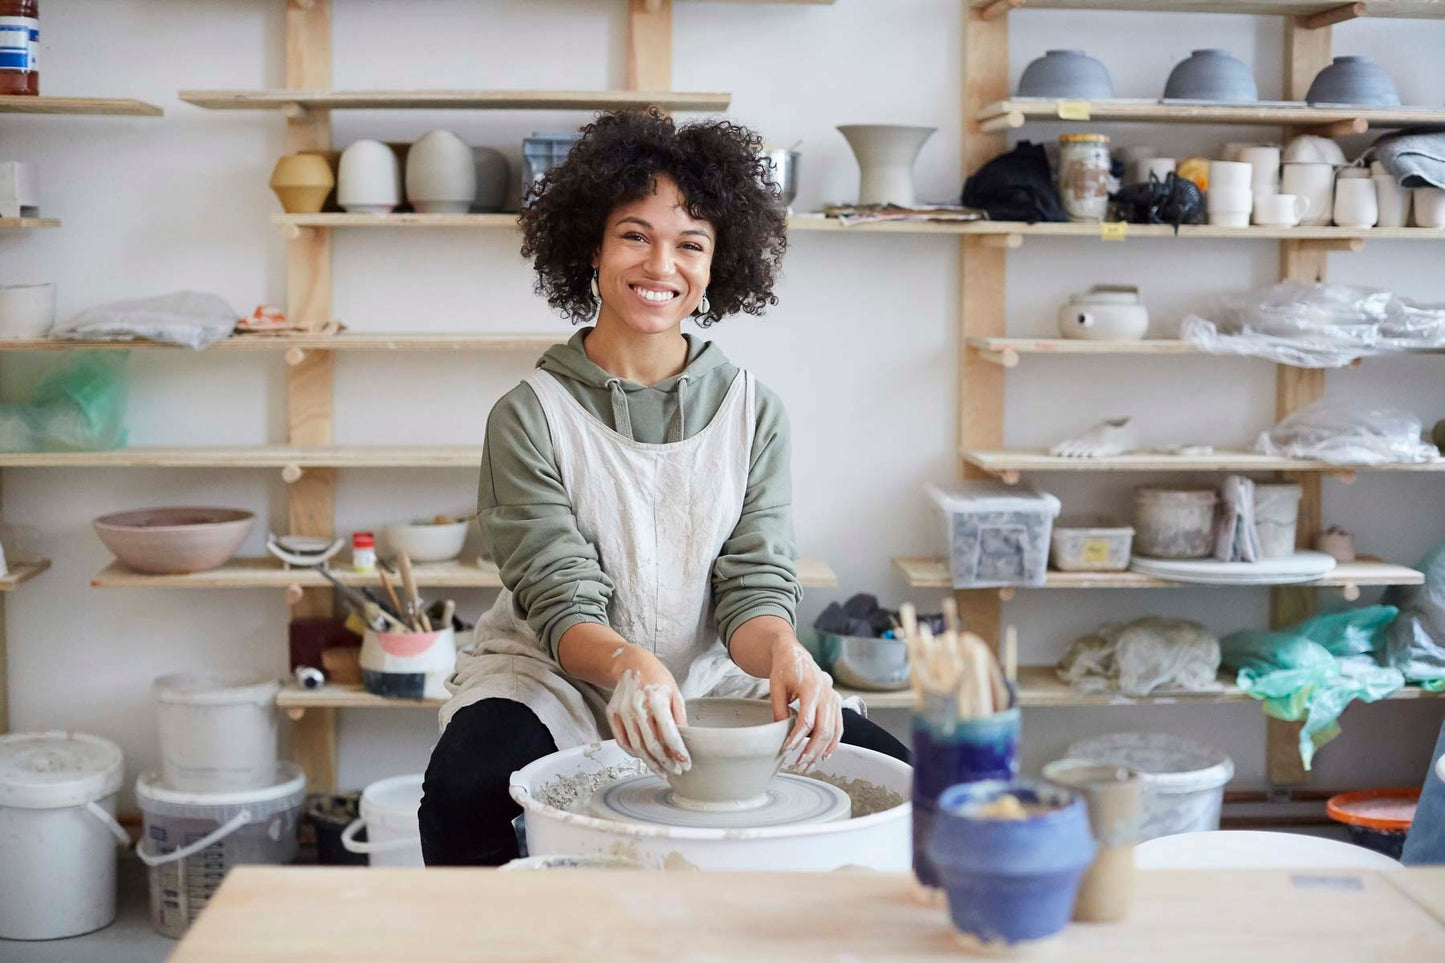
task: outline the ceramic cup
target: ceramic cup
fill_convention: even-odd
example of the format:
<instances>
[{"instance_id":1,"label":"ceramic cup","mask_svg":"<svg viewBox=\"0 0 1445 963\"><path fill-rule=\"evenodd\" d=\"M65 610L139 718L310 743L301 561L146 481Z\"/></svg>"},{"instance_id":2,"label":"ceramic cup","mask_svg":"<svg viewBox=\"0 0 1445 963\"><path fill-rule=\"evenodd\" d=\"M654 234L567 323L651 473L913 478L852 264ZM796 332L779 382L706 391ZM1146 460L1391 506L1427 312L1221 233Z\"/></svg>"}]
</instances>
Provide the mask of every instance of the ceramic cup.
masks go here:
<instances>
[{"instance_id":1,"label":"ceramic cup","mask_svg":"<svg viewBox=\"0 0 1445 963\"><path fill-rule=\"evenodd\" d=\"M1325 225L1330 224L1333 212L1333 197L1335 173L1333 165L1322 163L1285 163L1283 167L1280 188L1280 193L1298 195L1309 200L1307 211L1301 222L1306 225Z\"/></svg>"},{"instance_id":2,"label":"ceramic cup","mask_svg":"<svg viewBox=\"0 0 1445 963\"><path fill-rule=\"evenodd\" d=\"M1212 185L1206 196L1207 203L1208 219L1210 225L1247 228L1253 204L1253 196L1248 187L1216 187Z\"/></svg>"},{"instance_id":3,"label":"ceramic cup","mask_svg":"<svg viewBox=\"0 0 1445 963\"><path fill-rule=\"evenodd\" d=\"M1279 193L1281 152L1279 147L1267 145L1250 145L1240 152L1239 160L1252 168L1251 189L1256 196Z\"/></svg>"},{"instance_id":4,"label":"ceramic cup","mask_svg":"<svg viewBox=\"0 0 1445 963\"><path fill-rule=\"evenodd\" d=\"M1275 227L1292 227L1297 225L1309 210L1309 200L1298 195L1286 194L1265 194L1254 196L1253 220L1256 225Z\"/></svg>"},{"instance_id":5,"label":"ceramic cup","mask_svg":"<svg viewBox=\"0 0 1445 963\"><path fill-rule=\"evenodd\" d=\"M1141 170L1142 174L1140 181L1148 181L1151 174L1162 182L1168 175L1176 170L1176 160L1172 158L1160 157L1154 157L1142 162Z\"/></svg>"},{"instance_id":6,"label":"ceramic cup","mask_svg":"<svg viewBox=\"0 0 1445 963\"><path fill-rule=\"evenodd\" d=\"M1209 184L1211 192L1220 188L1231 189L1238 188L1247 190L1251 188L1253 168L1249 163L1225 161L1211 161L1209 167Z\"/></svg>"},{"instance_id":7,"label":"ceramic cup","mask_svg":"<svg viewBox=\"0 0 1445 963\"><path fill-rule=\"evenodd\" d=\"M1358 169L1342 170L1336 180L1334 197L1333 220L1338 226L1354 228L1371 228L1377 223L1379 214L1376 187L1367 170Z\"/></svg>"},{"instance_id":8,"label":"ceramic cup","mask_svg":"<svg viewBox=\"0 0 1445 963\"><path fill-rule=\"evenodd\" d=\"M1139 835L1142 807L1143 781L1137 773L1124 767L1098 764L1081 759L1060 759L1045 765L1042 771L1045 781L1079 792L1084 798L1097 848L1094 859L1082 880L1074 908L1073 919L1085 922L1114 922L1126 918L1133 902L1134 884L1134 851Z\"/></svg>"},{"instance_id":9,"label":"ceramic cup","mask_svg":"<svg viewBox=\"0 0 1445 963\"><path fill-rule=\"evenodd\" d=\"M1416 188L1412 190L1413 198L1414 218L1416 226L1427 228L1445 228L1445 190L1437 188Z\"/></svg>"},{"instance_id":10,"label":"ceramic cup","mask_svg":"<svg viewBox=\"0 0 1445 963\"><path fill-rule=\"evenodd\" d=\"M337 191L338 202L347 212L381 214L392 212L401 202L402 190L401 166L395 153L384 143L374 140L359 140L350 145L343 153L340 162Z\"/></svg>"},{"instance_id":11,"label":"ceramic cup","mask_svg":"<svg viewBox=\"0 0 1445 963\"><path fill-rule=\"evenodd\" d=\"M1377 226L1389 228L1404 227L1409 221L1411 202L1411 193L1409 189L1401 187L1393 176L1389 174L1378 160L1371 165L1372 178L1376 191L1376 197L1379 214Z\"/></svg>"}]
</instances>

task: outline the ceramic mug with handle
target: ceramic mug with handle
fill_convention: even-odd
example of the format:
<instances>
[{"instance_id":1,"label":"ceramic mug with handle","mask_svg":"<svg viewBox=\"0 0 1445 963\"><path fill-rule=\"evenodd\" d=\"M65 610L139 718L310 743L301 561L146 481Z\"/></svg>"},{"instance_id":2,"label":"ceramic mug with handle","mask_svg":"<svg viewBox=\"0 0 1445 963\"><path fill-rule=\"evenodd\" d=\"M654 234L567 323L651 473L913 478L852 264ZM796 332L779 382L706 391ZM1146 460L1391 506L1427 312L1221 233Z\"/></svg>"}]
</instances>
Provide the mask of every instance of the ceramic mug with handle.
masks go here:
<instances>
[{"instance_id":1,"label":"ceramic mug with handle","mask_svg":"<svg viewBox=\"0 0 1445 963\"><path fill-rule=\"evenodd\" d=\"M1309 203L1306 214L1301 222L1307 225L1328 225L1331 221L1333 210L1333 198L1335 173L1333 165L1326 163L1285 163L1283 167L1280 190L1281 194L1292 194L1306 198Z\"/></svg>"},{"instance_id":2,"label":"ceramic mug with handle","mask_svg":"<svg viewBox=\"0 0 1445 963\"><path fill-rule=\"evenodd\" d=\"M1300 223L1308 212L1310 204L1308 198L1291 194L1269 194L1254 196L1254 223L1261 226L1280 227L1293 227Z\"/></svg>"}]
</instances>

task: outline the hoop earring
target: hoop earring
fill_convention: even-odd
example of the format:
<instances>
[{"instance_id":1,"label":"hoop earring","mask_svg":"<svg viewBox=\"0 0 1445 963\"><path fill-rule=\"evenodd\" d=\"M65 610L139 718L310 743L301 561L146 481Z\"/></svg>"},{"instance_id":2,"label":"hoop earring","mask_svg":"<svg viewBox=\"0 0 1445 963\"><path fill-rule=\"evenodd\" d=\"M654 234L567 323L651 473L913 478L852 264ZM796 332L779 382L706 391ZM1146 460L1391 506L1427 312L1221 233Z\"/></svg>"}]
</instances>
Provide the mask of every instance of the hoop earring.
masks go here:
<instances>
[{"instance_id":1,"label":"hoop earring","mask_svg":"<svg viewBox=\"0 0 1445 963\"><path fill-rule=\"evenodd\" d=\"M710 312L711 308L709 300L705 292L703 296L700 300L695 311L698 316L705 316Z\"/></svg>"}]
</instances>

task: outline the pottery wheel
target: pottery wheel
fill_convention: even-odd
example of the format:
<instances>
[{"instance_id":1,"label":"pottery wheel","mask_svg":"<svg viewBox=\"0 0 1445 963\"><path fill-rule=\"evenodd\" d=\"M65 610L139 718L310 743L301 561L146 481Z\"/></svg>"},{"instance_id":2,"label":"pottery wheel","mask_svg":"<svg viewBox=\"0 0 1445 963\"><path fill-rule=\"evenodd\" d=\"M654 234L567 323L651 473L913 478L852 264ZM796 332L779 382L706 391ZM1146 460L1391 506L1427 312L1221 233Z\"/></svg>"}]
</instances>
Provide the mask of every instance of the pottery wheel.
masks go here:
<instances>
[{"instance_id":1,"label":"pottery wheel","mask_svg":"<svg viewBox=\"0 0 1445 963\"><path fill-rule=\"evenodd\" d=\"M636 823L696 828L763 828L845 820L851 816L851 799L845 792L829 784L803 776L781 773L768 785L766 801L755 807L739 811L708 811L686 808L676 803L672 788L660 777L649 774L622 779L599 790L592 796L589 807L592 814L602 818Z\"/></svg>"}]
</instances>

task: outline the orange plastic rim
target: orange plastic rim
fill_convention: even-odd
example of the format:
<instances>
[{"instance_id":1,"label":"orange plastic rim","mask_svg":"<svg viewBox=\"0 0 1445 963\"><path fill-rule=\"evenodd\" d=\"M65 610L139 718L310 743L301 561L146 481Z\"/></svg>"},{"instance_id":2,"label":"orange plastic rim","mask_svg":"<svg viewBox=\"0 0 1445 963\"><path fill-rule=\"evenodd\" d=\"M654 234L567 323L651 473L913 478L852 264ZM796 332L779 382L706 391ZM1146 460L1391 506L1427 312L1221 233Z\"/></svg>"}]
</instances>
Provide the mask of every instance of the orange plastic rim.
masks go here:
<instances>
[{"instance_id":1,"label":"orange plastic rim","mask_svg":"<svg viewBox=\"0 0 1445 963\"><path fill-rule=\"evenodd\" d=\"M1410 818L1371 815L1369 810L1382 803L1418 803L1420 792L1419 788L1387 788L1346 793L1333 796L1328 800L1326 810L1329 817L1340 823L1385 831L1403 832L1409 830L1414 814L1414 806L1410 805Z\"/></svg>"}]
</instances>

